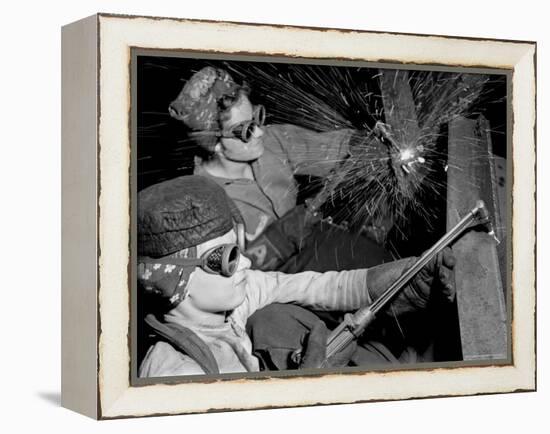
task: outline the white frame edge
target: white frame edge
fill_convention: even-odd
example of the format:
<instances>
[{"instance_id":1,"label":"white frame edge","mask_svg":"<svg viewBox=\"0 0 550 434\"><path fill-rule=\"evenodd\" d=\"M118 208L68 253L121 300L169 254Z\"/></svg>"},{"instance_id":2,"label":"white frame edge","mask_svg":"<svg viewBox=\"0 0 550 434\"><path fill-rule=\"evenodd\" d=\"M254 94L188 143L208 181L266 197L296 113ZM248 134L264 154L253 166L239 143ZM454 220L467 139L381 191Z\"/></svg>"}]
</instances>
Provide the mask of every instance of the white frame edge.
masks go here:
<instances>
[{"instance_id":1,"label":"white frame edge","mask_svg":"<svg viewBox=\"0 0 550 434\"><path fill-rule=\"evenodd\" d=\"M94 418L98 417L97 290L97 260L98 256L97 219L97 177L98 67L97 63L98 55L98 19L96 15L62 27L62 34L62 274L62 358L61 402L63 406Z\"/></svg>"}]
</instances>

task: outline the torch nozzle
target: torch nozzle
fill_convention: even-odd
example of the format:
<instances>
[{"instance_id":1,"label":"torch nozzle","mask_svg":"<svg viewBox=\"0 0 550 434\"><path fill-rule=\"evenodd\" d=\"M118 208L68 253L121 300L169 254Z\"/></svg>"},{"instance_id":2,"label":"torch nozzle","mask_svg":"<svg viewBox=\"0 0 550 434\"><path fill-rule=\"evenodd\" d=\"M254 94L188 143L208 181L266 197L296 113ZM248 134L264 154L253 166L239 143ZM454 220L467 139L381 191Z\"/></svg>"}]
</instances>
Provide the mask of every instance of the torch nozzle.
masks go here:
<instances>
[{"instance_id":1,"label":"torch nozzle","mask_svg":"<svg viewBox=\"0 0 550 434\"><path fill-rule=\"evenodd\" d=\"M479 223L485 225L488 234L495 240L498 245L500 242L496 236L495 231L486 206L483 200L478 200L475 207L473 211L478 217Z\"/></svg>"}]
</instances>

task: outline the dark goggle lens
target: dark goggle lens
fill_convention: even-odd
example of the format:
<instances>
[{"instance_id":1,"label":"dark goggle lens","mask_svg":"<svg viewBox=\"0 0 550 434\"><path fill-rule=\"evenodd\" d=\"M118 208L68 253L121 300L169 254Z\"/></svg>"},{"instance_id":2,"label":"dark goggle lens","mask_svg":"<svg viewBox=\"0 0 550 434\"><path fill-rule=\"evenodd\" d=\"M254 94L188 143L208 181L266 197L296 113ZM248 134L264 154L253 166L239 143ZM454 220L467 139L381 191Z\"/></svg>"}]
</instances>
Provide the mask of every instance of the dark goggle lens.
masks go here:
<instances>
[{"instance_id":1,"label":"dark goggle lens","mask_svg":"<svg viewBox=\"0 0 550 434\"><path fill-rule=\"evenodd\" d=\"M237 245L232 244L230 245L226 245L220 246L208 253L205 259L205 265L208 270L214 273L228 277L233 275L237 269L240 255L239 249Z\"/></svg>"},{"instance_id":2,"label":"dark goggle lens","mask_svg":"<svg viewBox=\"0 0 550 434\"><path fill-rule=\"evenodd\" d=\"M227 270L229 274L230 275L232 275L236 272L240 256L239 246L235 246L228 251Z\"/></svg>"},{"instance_id":3,"label":"dark goggle lens","mask_svg":"<svg viewBox=\"0 0 550 434\"><path fill-rule=\"evenodd\" d=\"M211 252L206 258L206 267L212 271L216 273L221 273L222 269L222 263L223 247L219 247Z\"/></svg>"},{"instance_id":4,"label":"dark goggle lens","mask_svg":"<svg viewBox=\"0 0 550 434\"><path fill-rule=\"evenodd\" d=\"M232 136L241 140L245 142L249 142L252 138L255 129L258 125L253 121L248 121L231 129L231 134Z\"/></svg>"},{"instance_id":5,"label":"dark goggle lens","mask_svg":"<svg viewBox=\"0 0 550 434\"><path fill-rule=\"evenodd\" d=\"M256 127L262 127L265 121L266 114L265 109L262 105L258 105L255 109L253 113L253 120L243 122L232 127L228 130L220 132L218 136L225 137L234 137L239 139L245 142L249 142L252 138Z\"/></svg>"},{"instance_id":6,"label":"dark goggle lens","mask_svg":"<svg viewBox=\"0 0 550 434\"><path fill-rule=\"evenodd\" d=\"M255 122L251 122L244 126L240 135L243 141L247 142L251 140L254 132L254 130L257 126Z\"/></svg>"}]
</instances>

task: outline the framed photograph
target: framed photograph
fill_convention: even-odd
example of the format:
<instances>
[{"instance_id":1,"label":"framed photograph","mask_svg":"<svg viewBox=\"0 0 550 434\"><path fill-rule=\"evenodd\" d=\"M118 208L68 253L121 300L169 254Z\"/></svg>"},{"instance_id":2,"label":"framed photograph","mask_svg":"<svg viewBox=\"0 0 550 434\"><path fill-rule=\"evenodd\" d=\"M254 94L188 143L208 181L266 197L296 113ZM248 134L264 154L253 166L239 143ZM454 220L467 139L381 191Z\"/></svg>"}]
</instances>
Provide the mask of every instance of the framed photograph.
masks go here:
<instances>
[{"instance_id":1,"label":"framed photograph","mask_svg":"<svg viewBox=\"0 0 550 434\"><path fill-rule=\"evenodd\" d=\"M535 320L535 48L535 42L494 40L99 14L63 27L63 206L62 405L97 419L526 391L536 389Z\"/></svg>"}]
</instances>

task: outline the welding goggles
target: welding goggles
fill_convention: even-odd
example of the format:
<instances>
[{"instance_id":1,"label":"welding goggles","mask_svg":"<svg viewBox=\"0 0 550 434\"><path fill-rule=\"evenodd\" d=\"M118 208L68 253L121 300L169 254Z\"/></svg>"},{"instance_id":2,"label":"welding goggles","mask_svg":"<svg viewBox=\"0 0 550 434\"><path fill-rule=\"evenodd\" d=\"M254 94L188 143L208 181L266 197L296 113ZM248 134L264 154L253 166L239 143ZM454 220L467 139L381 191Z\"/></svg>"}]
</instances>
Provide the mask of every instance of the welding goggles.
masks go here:
<instances>
[{"instance_id":1,"label":"welding goggles","mask_svg":"<svg viewBox=\"0 0 550 434\"><path fill-rule=\"evenodd\" d=\"M252 138L256 127L262 127L265 122L266 112L263 104L255 106L251 120L245 121L234 125L227 129L217 132L217 137L232 138L236 138L241 140L244 142L249 142Z\"/></svg>"},{"instance_id":2,"label":"welding goggles","mask_svg":"<svg viewBox=\"0 0 550 434\"><path fill-rule=\"evenodd\" d=\"M240 257L240 249L238 245L232 243L230 244L224 244L216 246L203 253L199 258L188 258L166 257L160 258L140 257L138 261L142 263L173 265L185 267L189 267L193 266L202 268L206 272L210 274L217 274L226 277L232 276L237 270Z\"/></svg>"}]
</instances>

